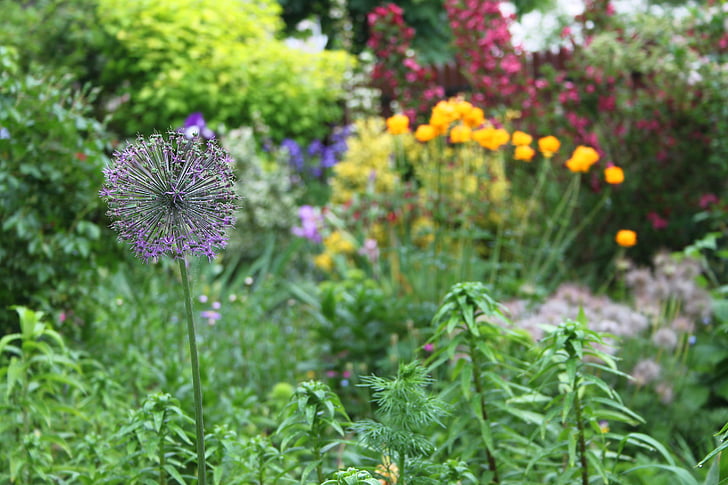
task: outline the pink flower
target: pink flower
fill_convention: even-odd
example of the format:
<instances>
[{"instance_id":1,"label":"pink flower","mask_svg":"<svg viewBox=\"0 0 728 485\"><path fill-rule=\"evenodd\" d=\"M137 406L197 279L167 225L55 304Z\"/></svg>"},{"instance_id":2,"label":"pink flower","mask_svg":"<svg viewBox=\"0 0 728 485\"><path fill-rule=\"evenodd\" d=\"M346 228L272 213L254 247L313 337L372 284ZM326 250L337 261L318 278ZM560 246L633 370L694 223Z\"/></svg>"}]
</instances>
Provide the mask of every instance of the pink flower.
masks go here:
<instances>
[{"instance_id":1,"label":"pink flower","mask_svg":"<svg viewBox=\"0 0 728 485\"><path fill-rule=\"evenodd\" d=\"M668 220L662 217L655 212L651 212L646 216L652 225L654 229L658 230L665 229L668 225Z\"/></svg>"},{"instance_id":2,"label":"pink flower","mask_svg":"<svg viewBox=\"0 0 728 485\"><path fill-rule=\"evenodd\" d=\"M712 205L719 203L719 198L715 194L711 193L706 193L700 196L699 205L702 209L706 209Z\"/></svg>"}]
</instances>

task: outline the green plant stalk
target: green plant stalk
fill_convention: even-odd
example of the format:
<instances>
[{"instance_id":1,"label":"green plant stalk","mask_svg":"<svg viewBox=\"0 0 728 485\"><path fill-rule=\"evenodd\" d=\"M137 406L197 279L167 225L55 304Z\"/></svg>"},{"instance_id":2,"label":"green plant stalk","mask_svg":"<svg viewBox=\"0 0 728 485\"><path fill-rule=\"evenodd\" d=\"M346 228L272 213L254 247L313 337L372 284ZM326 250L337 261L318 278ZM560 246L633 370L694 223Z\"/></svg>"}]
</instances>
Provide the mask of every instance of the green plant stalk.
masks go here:
<instances>
[{"instance_id":1,"label":"green plant stalk","mask_svg":"<svg viewBox=\"0 0 728 485\"><path fill-rule=\"evenodd\" d=\"M399 454L399 471L397 479L397 483L402 485L406 485L406 480L405 476L406 468L406 454L403 452Z\"/></svg>"},{"instance_id":2,"label":"green plant stalk","mask_svg":"<svg viewBox=\"0 0 728 485\"><path fill-rule=\"evenodd\" d=\"M579 389L574 385L575 398L574 401L576 416L578 434L579 452L581 468L582 485L589 485L589 480L588 467L586 453L586 446L584 434L584 429L581 410L581 400L579 394Z\"/></svg>"},{"instance_id":3,"label":"green plant stalk","mask_svg":"<svg viewBox=\"0 0 728 485\"><path fill-rule=\"evenodd\" d=\"M470 336L469 349L473 368L472 373L474 386L480 400L481 416L486 426L491 426L487 412L484 390L480 374L480 361L475 344L472 342L473 336ZM496 461L486 442L485 444L486 456L490 469L493 473L493 477L492 482L497 484L500 483Z\"/></svg>"},{"instance_id":4,"label":"green plant stalk","mask_svg":"<svg viewBox=\"0 0 728 485\"><path fill-rule=\"evenodd\" d=\"M194 400L195 406L196 444L198 467L198 485L206 485L206 472L203 413L199 365L194 321L192 309L192 303L190 286L188 274L186 266L186 258L178 259L185 297L185 305L187 316L187 325L192 371Z\"/></svg>"},{"instance_id":5,"label":"green plant stalk","mask_svg":"<svg viewBox=\"0 0 728 485\"><path fill-rule=\"evenodd\" d=\"M167 479L164 467L165 467L165 451L164 447L165 439L165 433L162 433L160 437L159 450L159 467L160 481L160 485L167 485ZM166 409L165 409L163 420L163 423L166 419Z\"/></svg>"}]
</instances>

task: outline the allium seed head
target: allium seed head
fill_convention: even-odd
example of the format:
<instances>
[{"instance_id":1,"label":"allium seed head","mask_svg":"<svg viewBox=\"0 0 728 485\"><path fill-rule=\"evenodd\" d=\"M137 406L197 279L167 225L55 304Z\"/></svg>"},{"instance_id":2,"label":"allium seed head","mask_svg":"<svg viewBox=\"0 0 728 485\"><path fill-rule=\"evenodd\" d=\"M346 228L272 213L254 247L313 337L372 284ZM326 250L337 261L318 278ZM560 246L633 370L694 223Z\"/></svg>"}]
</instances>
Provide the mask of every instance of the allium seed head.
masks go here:
<instances>
[{"instance_id":1,"label":"allium seed head","mask_svg":"<svg viewBox=\"0 0 728 485\"><path fill-rule=\"evenodd\" d=\"M180 258L187 254L206 256L211 259L215 256L215 251L224 247L227 241L226 229L234 224L237 197L234 190L234 178L229 155L212 140L206 143L187 139L183 133L169 132L166 137L160 134L153 135L147 139L141 137L120 152L115 153L111 165L104 170L106 180L100 194L108 203L109 209L107 213L113 221L111 227L118 232L120 240L128 241L139 258L147 262L165 254Z\"/></svg>"}]
</instances>

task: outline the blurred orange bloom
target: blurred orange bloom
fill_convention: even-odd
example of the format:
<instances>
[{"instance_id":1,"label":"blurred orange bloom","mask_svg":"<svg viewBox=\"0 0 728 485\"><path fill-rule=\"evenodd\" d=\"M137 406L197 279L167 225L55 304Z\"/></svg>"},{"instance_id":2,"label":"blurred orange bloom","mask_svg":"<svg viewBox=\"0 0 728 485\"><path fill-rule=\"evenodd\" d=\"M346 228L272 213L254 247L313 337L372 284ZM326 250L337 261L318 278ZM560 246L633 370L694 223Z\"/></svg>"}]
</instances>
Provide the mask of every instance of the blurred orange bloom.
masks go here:
<instances>
[{"instance_id":1,"label":"blurred orange bloom","mask_svg":"<svg viewBox=\"0 0 728 485\"><path fill-rule=\"evenodd\" d=\"M529 162L532 160L535 155L535 150L529 146L525 145L520 145L515 147L514 159Z\"/></svg>"},{"instance_id":2,"label":"blurred orange bloom","mask_svg":"<svg viewBox=\"0 0 728 485\"><path fill-rule=\"evenodd\" d=\"M521 146L530 145L533 139L531 135L521 131L515 131L512 135L512 144L517 146Z\"/></svg>"},{"instance_id":3,"label":"blurred orange bloom","mask_svg":"<svg viewBox=\"0 0 728 485\"><path fill-rule=\"evenodd\" d=\"M409 118L406 116L401 114L397 114L390 117L386 120L387 129L390 134L397 135L405 133L409 131Z\"/></svg>"},{"instance_id":4,"label":"blurred orange bloom","mask_svg":"<svg viewBox=\"0 0 728 485\"><path fill-rule=\"evenodd\" d=\"M462 143L467 142L471 140L471 130L468 126L462 125L458 125L453 127L450 133L450 139L452 143Z\"/></svg>"},{"instance_id":5,"label":"blurred orange bloom","mask_svg":"<svg viewBox=\"0 0 728 485\"><path fill-rule=\"evenodd\" d=\"M570 159L566 161L567 168L573 172L588 172L591 166L599 160L599 155L593 148L581 145L574 150L574 151Z\"/></svg>"},{"instance_id":6,"label":"blurred orange bloom","mask_svg":"<svg viewBox=\"0 0 728 485\"><path fill-rule=\"evenodd\" d=\"M636 245L637 241L637 235L635 231L623 229L618 231L615 237L617 244L623 247L631 247Z\"/></svg>"},{"instance_id":7,"label":"blurred orange bloom","mask_svg":"<svg viewBox=\"0 0 728 485\"><path fill-rule=\"evenodd\" d=\"M610 184L621 184L624 180L624 173L622 168L615 166L610 166L605 169L604 172L606 182Z\"/></svg>"},{"instance_id":8,"label":"blurred orange bloom","mask_svg":"<svg viewBox=\"0 0 728 485\"><path fill-rule=\"evenodd\" d=\"M489 128L483 128L472 132L472 138L482 146L485 148L492 150L497 150L509 141L510 136L506 130L487 127Z\"/></svg>"},{"instance_id":9,"label":"blurred orange bloom","mask_svg":"<svg viewBox=\"0 0 728 485\"><path fill-rule=\"evenodd\" d=\"M421 142L426 142L431 140L435 138L438 134L438 130L433 126L428 124L419 125L416 130L414 135L417 140Z\"/></svg>"},{"instance_id":10,"label":"blurred orange bloom","mask_svg":"<svg viewBox=\"0 0 728 485\"><path fill-rule=\"evenodd\" d=\"M545 158L550 158L559 150L560 146L560 141L556 137L549 135L550 136L543 137L538 140L539 149Z\"/></svg>"}]
</instances>

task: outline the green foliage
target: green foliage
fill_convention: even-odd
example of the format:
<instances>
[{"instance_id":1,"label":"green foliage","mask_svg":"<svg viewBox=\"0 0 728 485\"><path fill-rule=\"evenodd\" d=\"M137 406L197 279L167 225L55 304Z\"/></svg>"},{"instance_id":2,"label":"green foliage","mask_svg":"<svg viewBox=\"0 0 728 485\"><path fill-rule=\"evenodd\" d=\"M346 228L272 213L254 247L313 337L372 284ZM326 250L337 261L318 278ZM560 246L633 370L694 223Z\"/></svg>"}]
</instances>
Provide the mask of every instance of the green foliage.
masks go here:
<instances>
[{"instance_id":1,"label":"green foliage","mask_svg":"<svg viewBox=\"0 0 728 485\"><path fill-rule=\"evenodd\" d=\"M4 310L11 304L35 305L45 309L55 307L84 316L84 303L80 298L92 284L96 265L107 263L103 256L115 256L108 246L112 240L104 229L103 209L96 195L102 180L101 171L107 160L106 153L109 143L103 124L90 117L89 103L96 93L86 90L72 89L69 78L61 78L42 72L23 76L18 67L18 52L13 48L0 46L0 128L7 135L0 138L0 238L3 242L0 248L0 266L3 276L0 287L0 334L8 330L10 317Z\"/></svg>"},{"instance_id":2,"label":"green foliage","mask_svg":"<svg viewBox=\"0 0 728 485\"><path fill-rule=\"evenodd\" d=\"M336 102L342 97L343 74L352 60L343 52L306 53L290 49L276 38L280 25L276 2L202 1L187 0L181 3L169 0L151 3L138 0L120 6L114 1L99 0L98 14L103 28L117 41L105 55L108 60L101 81L117 96L128 97L129 102L122 103L116 113L117 122L124 133L147 132L181 124L189 112L200 111L212 122L236 126L262 123L270 127L272 139L279 141L287 135L304 139L324 135L327 124L337 121L341 114Z\"/></svg>"},{"instance_id":3,"label":"green foliage","mask_svg":"<svg viewBox=\"0 0 728 485\"><path fill-rule=\"evenodd\" d=\"M433 382L427 375L427 370L416 361L401 365L395 378L389 379L372 376L362 378L363 382L372 392L372 397L377 406L376 414L377 420L367 419L356 422L352 427L365 447L392 458L396 463L398 470L397 483L425 483L417 473L418 468L424 470L428 467L415 462L418 466L410 470L410 461L428 457L433 453L435 448L426 432L434 425L442 425L442 419L448 412L445 404L436 397L429 394L427 387Z\"/></svg>"},{"instance_id":4,"label":"green foliage","mask_svg":"<svg viewBox=\"0 0 728 485\"><path fill-rule=\"evenodd\" d=\"M380 481L371 476L369 472L351 467L344 471L339 471L334 474L332 479L324 481L321 485L380 485Z\"/></svg>"},{"instance_id":5,"label":"green foliage","mask_svg":"<svg viewBox=\"0 0 728 485\"><path fill-rule=\"evenodd\" d=\"M341 424L347 424L349 419L337 395L324 383L317 381L306 381L297 387L283 413L283 420L278 428L277 433L282 439L281 448L285 450L292 445L297 447L307 445L313 456L313 460L309 462L302 472L302 481L315 469L319 483L324 480L323 461L325 451L338 443L334 441L328 441L325 433L331 428L341 436L345 435Z\"/></svg>"}]
</instances>

